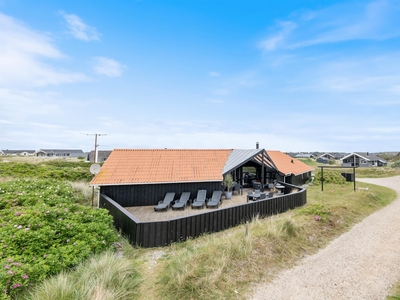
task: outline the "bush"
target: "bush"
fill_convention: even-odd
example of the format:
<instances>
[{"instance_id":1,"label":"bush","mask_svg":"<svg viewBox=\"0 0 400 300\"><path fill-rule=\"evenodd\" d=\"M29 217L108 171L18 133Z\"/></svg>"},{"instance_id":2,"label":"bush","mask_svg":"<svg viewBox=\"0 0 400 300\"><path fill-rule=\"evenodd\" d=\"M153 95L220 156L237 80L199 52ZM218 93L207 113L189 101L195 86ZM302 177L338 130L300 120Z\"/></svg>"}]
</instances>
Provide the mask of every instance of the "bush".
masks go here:
<instances>
[{"instance_id":1,"label":"bush","mask_svg":"<svg viewBox=\"0 0 400 300\"><path fill-rule=\"evenodd\" d=\"M69 184L52 180L15 180L0 183L0 289L8 296L13 296L20 288L42 280L49 275L58 273L67 268L72 267L87 258L93 253L97 253L110 247L117 238L112 226L112 218L105 209L95 209L76 204L80 199Z\"/></svg>"},{"instance_id":2,"label":"bush","mask_svg":"<svg viewBox=\"0 0 400 300\"><path fill-rule=\"evenodd\" d=\"M338 172L327 170L325 170L324 173L324 183L343 184L347 183L346 182L346 180L344 176L343 176ZM314 183L316 184L320 184L322 180L322 172L320 171L315 175L314 179Z\"/></svg>"},{"instance_id":3,"label":"bush","mask_svg":"<svg viewBox=\"0 0 400 300\"><path fill-rule=\"evenodd\" d=\"M393 162L391 166L393 168L400 168L400 160L396 160L398 161Z\"/></svg>"},{"instance_id":4,"label":"bush","mask_svg":"<svg viewBox=\"0 0 400 300\"><path fill-rule=\"evenodd\" d=\"M87 163L82 161L76 162L70 162L58 160L52 160L37 164L14 162L4 163L0 163L0 177L12 176L22 178L29 178L52 179L75 181L80 180L90 181L94 176L90 173L90 165Z\"/></svg>"}]
</instances>

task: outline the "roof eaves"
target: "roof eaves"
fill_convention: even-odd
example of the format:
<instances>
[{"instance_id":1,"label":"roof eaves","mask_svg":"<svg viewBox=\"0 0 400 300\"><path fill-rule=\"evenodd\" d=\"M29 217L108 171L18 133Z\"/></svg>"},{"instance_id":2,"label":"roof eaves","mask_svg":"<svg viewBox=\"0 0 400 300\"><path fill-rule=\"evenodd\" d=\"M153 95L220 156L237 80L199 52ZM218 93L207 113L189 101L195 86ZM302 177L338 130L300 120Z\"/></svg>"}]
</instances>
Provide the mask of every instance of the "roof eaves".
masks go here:
<instances>
[{"instance_id":1,"label":"roof eaves","mask_svg":"<svg viewBox=\"0 0 400 300\"><path fill-rule=\"evenodd\" d=\"M93 183L89 183L90 186L117 186L136 185L142 185L161 184L167 184L186 183L190 183L209 182L222 182L222 178L221 176L221 180L214 180L216 179L211 180L207 180L191 181L170 182L139 182L131 183L133 182L117 183Z\"/></svg>"}]
</instances>

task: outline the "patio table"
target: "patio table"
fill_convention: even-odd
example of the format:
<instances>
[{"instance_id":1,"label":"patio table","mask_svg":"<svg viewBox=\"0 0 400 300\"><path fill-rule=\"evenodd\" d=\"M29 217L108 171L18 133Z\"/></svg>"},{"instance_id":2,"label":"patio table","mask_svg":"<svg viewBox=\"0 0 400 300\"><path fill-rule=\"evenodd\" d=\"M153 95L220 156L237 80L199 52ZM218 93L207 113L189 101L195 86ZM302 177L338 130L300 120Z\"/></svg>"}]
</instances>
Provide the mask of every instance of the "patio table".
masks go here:
<instances>
[{"instance_id":1,"label":"patio table","mask_svg":"<svg viewBox=\"0 0 400 300\"><path fill-rule=\"evenodd\" d=\"M284 192L285 186L281 185L277 185L275 186L278 190L278 194L283 194Z\"/></svg>"},{"instance_id":2,"label":"patio table","mask_svg":"<svg viewBox=\"0 0 400 300\"><path fill-rule=\"evenodd\" d=\"M252 200L256 200L260 198L260 194L262 193L254 193L252 194L248 194L247 197L247 201L248 203L250 199Z\"/></svg>"}]
</instances>

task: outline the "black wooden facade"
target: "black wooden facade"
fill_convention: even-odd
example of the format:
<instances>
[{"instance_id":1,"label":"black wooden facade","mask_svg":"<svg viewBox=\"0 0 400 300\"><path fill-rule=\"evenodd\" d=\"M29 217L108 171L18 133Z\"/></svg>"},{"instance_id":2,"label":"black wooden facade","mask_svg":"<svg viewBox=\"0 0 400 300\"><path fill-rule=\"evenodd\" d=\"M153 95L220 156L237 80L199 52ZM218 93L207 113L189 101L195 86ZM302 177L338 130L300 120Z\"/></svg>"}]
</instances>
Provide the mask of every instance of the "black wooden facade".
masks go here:
<instances>
[{"instance_id":1,"label":"black wooden facade","mask_svg":"<svg viewBox=\"0 0 400 300\"><path fill-rule=\"evenodd\" d=\"M287 193L294 188L298 188L298 192L288 194L259 201L250 202L236 206L221 208L214 210L205 210L199 214L164 221L150 222L142 222L129 213L123 206L131 206L132 203L126 204L127 200L124 193L118 194L126 198L120 199L114 198L102 192L100 195L99 204L100 208L106 208L114 218L114 224L129 240L131 244L143 247L152 247L165 246L173 242L183 241L189 238L194 238L199 236L204 233L216 232L233 227L257 216L264 217L281 213L293 208L301 206L306 203L306 189L296 187L285 183Z\"/></svg>"},{"instance_id":2,"label":"black wooden facade","mask_svg":"<svg viewBox=\"0 0 400 300\"><path fill-rule=\"evenodd\" d=\"M176 192L176 199L178 199L182 192L191 192L191 199L196 198L197 192L199 190L207 190L207 198L211 198L213 191L219 190L223 190L222 182L193 182L191 183L175 183L159 184L161 183L153 184L129 185L103 186L100 187L100 193L104 194L118 202L122 207L145 206L155 205L164 198L165 194L169 192Z\"/></svg>"}]
</instances>

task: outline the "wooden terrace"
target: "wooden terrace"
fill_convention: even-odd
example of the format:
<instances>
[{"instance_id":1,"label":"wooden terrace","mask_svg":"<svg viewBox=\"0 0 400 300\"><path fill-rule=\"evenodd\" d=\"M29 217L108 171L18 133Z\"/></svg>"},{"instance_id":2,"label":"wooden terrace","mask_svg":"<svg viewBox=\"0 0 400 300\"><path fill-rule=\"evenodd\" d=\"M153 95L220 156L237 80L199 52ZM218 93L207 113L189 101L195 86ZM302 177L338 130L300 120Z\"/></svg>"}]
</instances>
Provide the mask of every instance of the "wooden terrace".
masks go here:
<instances>
[{"instance_id":1,"label":"wooden terrace","mask_svg":"<svg viewBox=\"0 0 400 300\"><path fill-rule=\"evenodd\" d=\"M178 210L172 210L172 208L168 209L168 211L154 211L154 206L146 206L124 207L129 213L142 222L151 222L166 221L178 218L186 217L210 212L210 211L236 206L247 203L247 191L253 189L247 189L245 188L241 194L233 194L231 199L225 199L224 194L222 197L222 202L219 208L205 208L201 209L191 208L189 202L185 210L180 209ZM281 196L284 194L277 194L277 191L274 192L274 197ZM268 194L268 190L264 192Z\"/></svg>"},{"instance_id":2,"label":"wooden terrace","mask_svg":"<svg viewBox=\"0 0 400 300\"><path fill-rule=\"evenodd\" d=\"M189 205L185 210L154 211L154 205L130 207L126 205L123 206L105 194L100 193L99 202L99 207L106 208L113 217L115 227L123 232L131 244L143 247L153 247L166 246L173 242L183 241L189 238L194 238L199 236L204 233L217 232L237 225L245 221L250 220L256 216L265 217L281 213L293 208L301 206L306 203L306 189L288 184L285 184L285 194L274 193L274 197L253 201L247 202L247 189L244 189L241 195L232 195L232 199L223 199L222 204L217 208L192 209Z\"/></svg>"}]
</instances>

